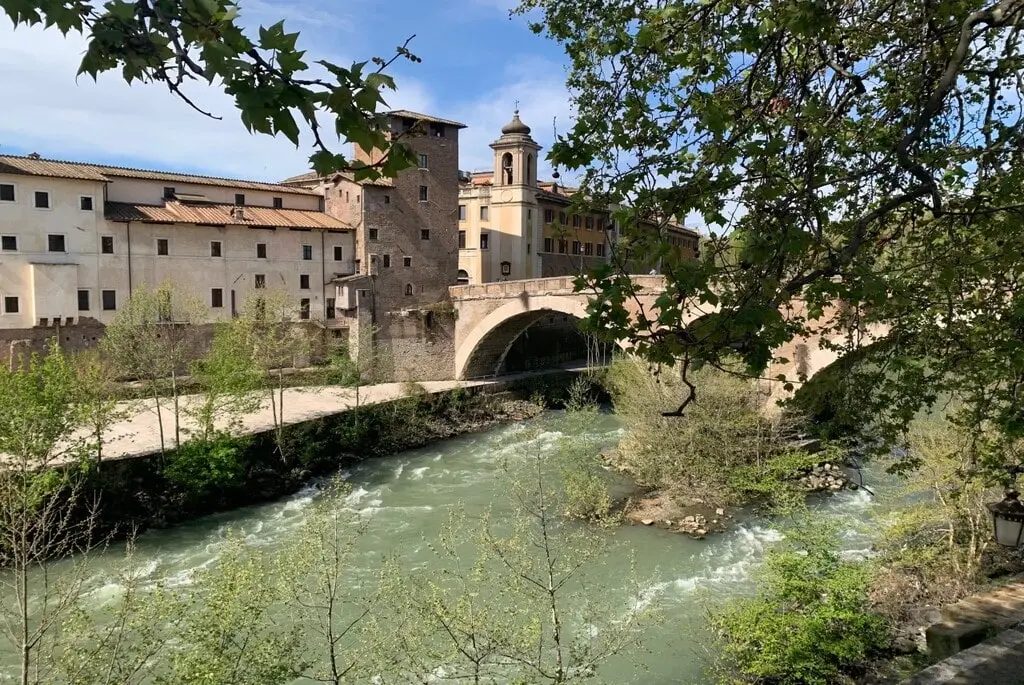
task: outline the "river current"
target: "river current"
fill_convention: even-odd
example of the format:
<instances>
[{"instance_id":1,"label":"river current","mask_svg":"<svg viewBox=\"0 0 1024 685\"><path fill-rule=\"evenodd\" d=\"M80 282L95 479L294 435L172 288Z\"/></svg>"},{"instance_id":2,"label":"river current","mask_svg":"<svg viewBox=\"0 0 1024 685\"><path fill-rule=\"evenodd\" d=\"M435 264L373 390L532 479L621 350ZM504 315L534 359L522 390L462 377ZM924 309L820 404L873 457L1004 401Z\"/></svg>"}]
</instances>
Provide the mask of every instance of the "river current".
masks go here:
<instances>
[{"instance_id":1,"label":"river current","mask_svg":"<svg viewBox=\"0 0 1024 685\"><path fill-rule=\"evenodd\" d=\"M605 682L638 683L704 683L707 604L750 589L751 573L762 560L768 546L781 538L781 533L757 517L739 521L728 532L699 540L651 527L623 526L598 533L618 544L599 567L604 587L617 588L616 580L629 576L632 556L636 577L645 579L641 599L660 608L661 622L645 630L641 653L613 660L601 669ZM397 556L409 569L432 562L424 542L436 536L447 520L450 508L460 503L468 515L480 514L489 507L508 508L504 486L495 466L501 455L517 455L555 440L572 430L570 422L556 413L543 417L542 432L524 430L530 423L500 427L387 457L365 461L345 474L352 488L345 505L369 523L353 571L371 573L385 553ZM282 501L228 512L169 529L148 531L137 542L137 558L148 583L189 584L193 570L215 563L231 532L243 534L249 545L273 548L288 540L304 520L306 508L318 494L317 482ZM813 506L844 519L843 545L850 555L866 554L871 543L864 524L878 503L866 490L846 491L821 499ZM95 566L90 600L99 605L119 591L112 579L121 556L114 552ZM588 432L596 451L614 445L622 434L621 422L613 415L602 414ZM619 595L610 591L607 601L628 605L625 587Z\"/></svg>"}]
</instances>

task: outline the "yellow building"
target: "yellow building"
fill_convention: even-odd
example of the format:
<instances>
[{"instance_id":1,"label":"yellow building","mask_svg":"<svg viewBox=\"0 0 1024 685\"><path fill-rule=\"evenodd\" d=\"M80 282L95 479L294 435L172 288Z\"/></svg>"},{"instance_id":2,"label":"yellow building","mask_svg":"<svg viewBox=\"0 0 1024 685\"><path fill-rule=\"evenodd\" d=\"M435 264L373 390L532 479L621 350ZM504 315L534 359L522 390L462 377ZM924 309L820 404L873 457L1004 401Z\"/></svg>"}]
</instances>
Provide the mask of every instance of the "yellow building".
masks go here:
<instances>
[{"instance_id":1,"label":"yellow building","mask_svg":"<svg viewBox=\"0 0 1024 685\"><path fill-rule=\"evenodd\" d=\"M502 128L500 137L490 145L494 152L494 165L490 171L461 174L459 192L459 283L478 283L576 274L610 258L613 246L631 229L622 230L611 221L609 211L574 213L571 206L575 189L563 187L554 181L540 182L536 175L538 155L542 147L531 138L531 128L521 121L517 109L510 123ZM699 242L698 232L671 223L665 229L669 243L683 257L696 257ZM644 231L657 230L656 224L643 222L639 228ZM635 269L646 273L652 265L637 265Z\"/></svg>"}]
</instances>

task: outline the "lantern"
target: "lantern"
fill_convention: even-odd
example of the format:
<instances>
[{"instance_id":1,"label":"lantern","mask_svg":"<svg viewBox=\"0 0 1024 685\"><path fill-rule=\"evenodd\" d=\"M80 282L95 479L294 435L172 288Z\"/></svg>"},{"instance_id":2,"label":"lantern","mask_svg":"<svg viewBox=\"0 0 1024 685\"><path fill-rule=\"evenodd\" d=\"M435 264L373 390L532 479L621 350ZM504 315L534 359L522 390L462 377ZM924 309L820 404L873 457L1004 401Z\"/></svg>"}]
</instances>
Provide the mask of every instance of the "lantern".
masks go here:
<instances>
[{"instance_id":1,"label":"lantern","mask_svg":"<svg viewBox=\"0 0 1024 685\"><path fill-rule=\"evenodd\" d=\"M995 540L1000 545L1010 547L1016 547L1020 545L1024 528L1024 504L1019 499L1019 493L1014 490L1008 490L1002 502L988 503L986 506L992 514Z\"/></svg>"}]
</instances>

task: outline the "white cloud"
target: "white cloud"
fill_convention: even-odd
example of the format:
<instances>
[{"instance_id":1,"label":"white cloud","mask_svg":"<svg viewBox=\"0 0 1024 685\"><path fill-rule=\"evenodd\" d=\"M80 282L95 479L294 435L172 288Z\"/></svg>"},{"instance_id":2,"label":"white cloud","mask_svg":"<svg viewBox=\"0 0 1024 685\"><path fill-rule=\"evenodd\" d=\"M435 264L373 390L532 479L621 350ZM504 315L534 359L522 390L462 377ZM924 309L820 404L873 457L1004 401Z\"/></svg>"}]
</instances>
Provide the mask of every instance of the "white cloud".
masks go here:
<instances>
[{"instance_id":1,"label":"white cloud","mask_svg":"<svg viewBox=\"0 0 1024 685\"><path fill-rule=\"evenodd\" d=\"M553 121L556 117L559 132L565 134L571 126L572 110L561 67L548 61L532 59L528 56L520 56L507 68L499 85L483 92L471 102L453 108L451 112L441 114L461 121L469 126L460 134L460 165L466 170L485 170L493 168L493 151L487 146L500 136L500 129L510 121L517 100L521 119L532 128L531 136L543 147L537 173L540 178L549 178L552 170L545 157L554 139ZM559 181L566 183L565 171L561 170L563 176Z\"/></svg>"},{"instance_id":2,"label":"white cloud","mask_svg":"<svg viewBox=\"0 0 1024 685\"><path fill-rule=\"evenodd\" d=\"M223 118L217 121L197 113L159 84L126 84L116 71L100 75L97 83L86 77L75 77L86 43L82 36L33 27L13 28L6 16L0 19L0 90L4 95L3 115L0 119L0 152L35 151L46 157L79 160L130 160L131 164L265 180L277 180L308 169L309 145L303 141L299 150L284 138L249 133L242 124L230 96L200 81L188 84L188 93L198 106ZM392 105L420 109L431 106L424 88L413 79L402 79L402 93L391 94ZM349 152L348 144L339 144L339 150Z\"/></svg>"}]
</instances>

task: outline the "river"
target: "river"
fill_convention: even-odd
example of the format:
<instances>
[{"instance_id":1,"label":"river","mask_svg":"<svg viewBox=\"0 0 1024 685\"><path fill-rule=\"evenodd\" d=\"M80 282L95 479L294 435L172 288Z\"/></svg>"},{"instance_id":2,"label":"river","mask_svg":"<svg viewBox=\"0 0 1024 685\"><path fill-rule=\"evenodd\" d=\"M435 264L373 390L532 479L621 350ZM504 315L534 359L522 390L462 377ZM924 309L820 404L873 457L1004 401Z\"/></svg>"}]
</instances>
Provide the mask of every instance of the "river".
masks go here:
<instances>
[{"instance_id":1,"label":"river","mask_svg":"<svg viewBox=\"0 0 1024 685\"><path fill-rule=\"evenodd\" d=\"M645 579L643 600L661 607L662 623L645 630L642 654L610 661L601 672L606 682L703 683L706 603L748 590L751 572L763 558L767 546L781 537L779 532L757 518L739 522L730 531L701 541L655 528L626 526L599 532L619 545L601 564L602 585L612 589L606 601L626 603L625 587L616 595L617 579L630 576L630 554L635 560L635 577ZM525 430L523 425L505 426L360 464L345 475L353 488L345 505L370 522L356 558L368 573L384 554L396 554L405 567L432 562L423 542L437 536L452 506L460 502L469 515L479 514L489 507L506 508L504 483L495 470L500 457L523 455L538 442L551 441L571 430L565 417L556 413L545 417L541 434ZM215 563L231 531L242 532L249 544L273 548L288 539L302 522L305 510L318 491L314 483L288 499L206 518L170 529L149 531L137 541L137 554L148 582L164 581L171 585L188 583L193 570ZM871 542L861 527L877 504L865 490L843 492L822 499L813 506L846 518L844 544L851 554L865 553ZM90 595L98 604L118 591L111 579L118 560L115 554L98 562ZM622 430L617 417L604 413L588 433L596 449L616 444ZM637 659L645 670L637 670Z\"/></svg>"}]
</instances>

